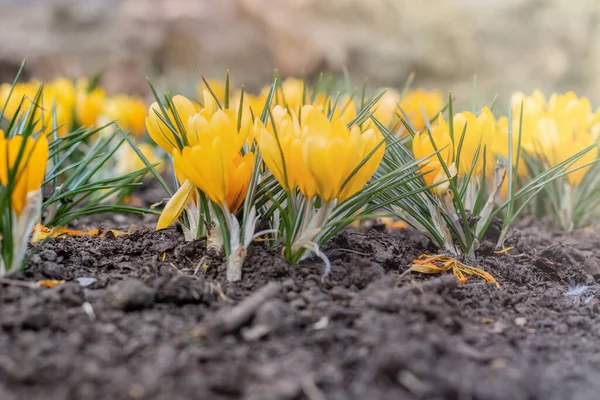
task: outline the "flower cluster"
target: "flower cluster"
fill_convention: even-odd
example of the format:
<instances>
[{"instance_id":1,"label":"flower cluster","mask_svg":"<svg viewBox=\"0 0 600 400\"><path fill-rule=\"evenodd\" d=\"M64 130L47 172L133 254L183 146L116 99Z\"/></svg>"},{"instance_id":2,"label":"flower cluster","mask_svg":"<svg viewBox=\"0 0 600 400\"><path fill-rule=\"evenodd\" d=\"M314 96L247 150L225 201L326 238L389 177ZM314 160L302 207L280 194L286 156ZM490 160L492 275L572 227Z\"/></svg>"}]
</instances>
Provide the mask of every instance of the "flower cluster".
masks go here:
<instances>
[{"instance_id":1,"label":"flower cluster","mask_svg":"<svg viewBox=\"0 0 600 400\"><path fill-rule=\"evenodd\" d=\"M140 203L133 205L126 200L150 170L157 171L139 159L150 159L156 165L153 148L147 149L145 144L138 145L111 122L117 117L124 128L141 137L145 132L144 122L146 107L141 99L124 96L109 97L93 82L82 80L75 82L62 77L46 83L36 80L21 83L20 78L25 66L24 62L13 84L0 84L0 276L21 267L34 226L44 223L51 232L71 232L66 225L83 216L118 212L144 213L151 212ZM132 146L123 145L127 140Z\"/></svg>"},{"instance_id":2,"label":"flower cluster","mask_svg":"<svg viewBox=\"0 0 600 400\"><path fill-rule=\"evenodd\" d=\"M512 128L512 141L513 153L516 153L519 137L523 155L517 172L523 182L529 181L535 176L550 168L560 167L564 172L564 185L554 185L547 188L544 196L533 211L536 215L553 214L566 229L589 224L600 204L593 195L596 191L596 181L593 177L597 174L598 144L600 129L600 110L593 111L589 100L584 97L578 98L574 93L554 94L547 98L539 91L535 91L529 96L519 92L513 95L511 101L512 123L505 117L499 118L499 130L502 146L498 147L498 156L506 159L509 145L508 129Z\"/></svg>"},{"instance_id":3,"label":"flower cluster","mask_svg":"<svg viewBox=\"0 0 600 400\"><path fill-rule=\"evenodd\" d=\"M492 218L503 213L504 227L497 243L502 247L508 226L521 213L531 209L537 216L553 211L565 227L571 227L597 209L600 203L593 194L597 192L590 174L594 170L598 155L597 141L600 130L600 113L592 111L589 99L576 97L573 93L555 94L547 98L537 90L530 97L518 92L512 96L511 114L496 119L487 106L475 113L465 111L449 115L447 121L442 113L421 132L413 130L412 149L420 178L431 193L422 206L429 218L416 218L401 207L396 208L397 215L432 238L435 243L451 252L473 255ZM531 199L542 191L546 194L532 204ZM404 162L401 157L396 162Z\"/></svg>"},{"instance_id":4,"label":"flower cluster","mask_svg":"<svg viewBox=\"0 0 600 400\"><path fill-rule=\"evenodd\" d=\"M511 101L511 106L513 110L513 132L523 131L521 141L523 151L543 158L550 167L563 162L573 155L596 143L600 132L600 111L593 112L590 102L586 97L579 98L572 92L551 95L548 99L539 91L535 91L532 95L527 96L520 92L513 95ZM590 163L597 158L598 150L595 146L569 166L576 170L565 176L571 186L579 185L591 167ZM499 121L501 135L507 138L508 122L507 117L502 117ZM513 134L513 146L515 146L519 136ZM507 157L507 144L500 155ZM524 108L521 115L521 104ZM526 165L521 166L525 169Z\"/></svg>"},{"instance_id":5,"label":"flower cluster","mask_svg":"<svg viewBox=\"0 0 600 400\"><path fill-rule=\"evenodd\" d=\"M451 126L445 120L441 113L429 131L422 131L413 138L413 151L416 159L420 160L421 171L425 182L429 185L437 184L448 180L446 168L461 177L468 175L478 176L482 175L484 164L494 165L489 154L493 154L497 138L497 122L489 108L484 107L477 116L467 111L455 114ZM439 193L448 188L448 184L437 186L436 191Z\"/></svg>"},{"instance_id":6,"label":"flower cluster","mask_svg":"<svg viewBox=\"0 0 600 400\"><path fill-rule=\"evenodd\" d=\"M5 117L9 119L16 117L24 117L31 105L35 103L37 121L37 127L47 133L52 132L55 128L63 136L77 127L96 127L115 120L119 123L124 130L130 131L138 138L142 138L144 134L144 121L146 106L142 98L123 95L107 96L104 89L85 79L74 81L64 78L59 78L45 83L37 80L18 83L14 85L6 83L0 85L0 108L5 107Z\"/></svg>"},{"instance_id":7,"label":"flower cluster","mask_svg":"<svg viewBox=\"0 0 600 400\"><path fill-rule=\"evenodd\" d=\"M430 120L442 110L444 106L442 93L438 91L412 90L402 93L390 88L385 88L382 95L371 108L372 116L392 132L400 134L405 131L401 119L407 120L416 131L422 131L426 126L426 121ZM357 117L357 112L361 107L358 99L347 95L339 96L334 96L329 93L330 88L327 82L318 82L314 87L310 87L304 80L295 78L287 78L277 86L271 103L271 107L277 106L298 113L303 105L312 105L325 114L332 113L332 117L348 124ZM248 122L252 123L251 110L256 114L263 109L271 86L265 86L258 96L244 93L242 126L247 126ZM219 101L224 102L225 86L222 82L215 80L209 80L198 85L198 98L204 99L204 103L215 104L215 100L209 94L206 83L210 86L212 93ZM240 91L232 94L232 110L237 110L240 104ZM366 126L377 129L371 121L367 119Z\"/></svg>"},{"instance_id":8,"label":"flower cluster","mask_svg":"<svg viewBox=\"0 0 600 400\"><path fill-rule=\"evenodd\" d=\"M258 119L253 130L268 169L284 189L294 191L297 187L308 200L316 196L326 203L336 200L341 202L350 197L362 188L368 179L373 175L383 156L385 146L380 146L375 154L352 176L352 180L344 184L365 157L382 141L382 134L372 129L362 131L356 124L350 128L340 119L329 120L317 107L308 105L301 108L301 118L294 112L289 113L280 106L276 106L273 112L274 120L272 124L266 126Z\"/></svg>"},{"instance_id":9,"label":"flower cluster","mask_svg":"<svg viewBox=\"0 0 600 400\"><path fill-rule=\"evenodd\" d=\"M227 260L227 279L240 280L248 245L260 235L269 246L280 246L282 256L293 264L312 254L322 258L329 273L330 262L321 250L324 244L351 222L364 218L375 218L415 227L451 256L422 255L408 271L435 273L450 270L463 282L467 273L494 282L492 275L462 261L475 261L475 252L495 217L503 220L496 246L502 248L509 227L518 214L530 211L538 215L553 211L566 228L588 224L600 205L600 186L597 143L600 137L600 112L594 112L588 99L569 93L547 97L538 91L529 96L517 92L512 98L508 116L495 117L491 107L455 112L451 95L446 103L439 91L384 89L370 98L353 88L338 94L335 82L321 77L314 86L296 78L279 79L256 94L231 89L228 74L225 82L204 79L198 87L196 100L181 95L158 97L148 108L141 99L122 95L110 96L93 81L60 78L44 84L35 80L14 85L0 85L0 120L7 133L0 131L0 210L3 222L0 240L12 250L3 252L0 275L21 263L31 230L42 214L51 221L52 232L74 233L64 226L79 216L116 209L141 213L143 209L128 205L121 208L106 204L129 195L147 171L151 171L169 195L155 228L164 229L179 221L188 240L206 237L208 249L223 250ZM168 155L177 190L173 192L163 177L155 151ZM115 128L106 135L97 132L114 121L132 138ZM85 203L86 211L73 211L76 205ZM47 199L41 199L42 184L47 188ZM146 131L153 143L141 143ZM132 147L118 148L126 140ZM107 172L106 161L115 160ZM460 262L451 257L466 256ZM119 145L110 144L118 136Z\"/></svg>"},{"instance_id":10,"label":"flower cluster","mask_svg":"<svg viewBox=\"0 0 600 400\"><path fill-rule=\"evenodd\" d=\"M240 279L244 251L254 236L254 226L258 217L269 220L273 228L267 231L284 238L286 259L297 261L309 250L319 254L320 234L336 207L361 191L374 173L383 157L385 149L382 132L350 123L352 118L345 115L346 110L331 109L331 99L310 104L298 97L298 81L288 80L258 98L239 93L230 96L213 83L202 90L203 99L202 106L180 95L169 98L162 104L157 101L151 105L146 120L147 132L155 142L172 156L174 171L181 186L168 202L157 224L157 229L163 229L179 218L189 239L208 234L210 244L222 245L230 262L228 277L233 280ZM268 183L271 190L263 192L263 200L251 194ZM254 203L258 200L260 204L257 211ZM250 98L248 106L242 102Z\"/></svg>"}]
</instances>

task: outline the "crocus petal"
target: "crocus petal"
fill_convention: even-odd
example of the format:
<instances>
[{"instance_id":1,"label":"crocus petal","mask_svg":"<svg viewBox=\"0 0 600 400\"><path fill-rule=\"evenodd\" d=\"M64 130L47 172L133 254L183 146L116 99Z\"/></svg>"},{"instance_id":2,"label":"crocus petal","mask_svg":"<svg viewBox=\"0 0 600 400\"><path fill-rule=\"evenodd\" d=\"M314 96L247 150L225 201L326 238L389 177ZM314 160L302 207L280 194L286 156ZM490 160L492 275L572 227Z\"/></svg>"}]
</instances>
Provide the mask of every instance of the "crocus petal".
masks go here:
<instances>
[{"instance_id":1,"label":"crocus petal","mask_svg":"<svg viewBox=\"0 0 600 400\"><path fill-rule=\"evenodd\" d=\"M160 216L156 226L156 230L161 230L167 228L177 220L184 210L190 199L194 190L195 190L194 185L187 179L166 204Z\"/></svg>"}]
</instances>

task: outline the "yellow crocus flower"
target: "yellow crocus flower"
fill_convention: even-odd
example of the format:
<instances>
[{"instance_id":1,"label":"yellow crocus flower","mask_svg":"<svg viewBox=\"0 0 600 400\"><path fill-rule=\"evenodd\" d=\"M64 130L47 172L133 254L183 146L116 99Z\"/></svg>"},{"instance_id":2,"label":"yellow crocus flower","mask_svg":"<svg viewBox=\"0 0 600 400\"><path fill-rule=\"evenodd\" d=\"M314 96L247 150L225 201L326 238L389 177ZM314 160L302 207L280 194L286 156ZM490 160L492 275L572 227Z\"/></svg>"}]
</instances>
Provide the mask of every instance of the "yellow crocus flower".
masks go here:
<instances>
[{"instance_id":1,"label":"yellow crocus flower","mask_svg":"<svg viewBox=\"0 0 600 400\"><path fill-rule=\"evenodd\" d=\"M304 80L292 77L288 77L276 88L272 102L271 107L279 106L297 113L303 105L312 105L319 109L321 112L326 113L335 106L333 113L333 119L340 119L347 124L356 117L356 107L352 98L347 96L343 96L337 99L324 93L313 93L309 84L305 84ZM267 96L272 86L267 86L263 88L259 97L261 107L253 107L255 117L259 116L266 101Z\"/></svg>"},{"instance_id":2,"label":"yellow crocus flower","mask_svg":"<svg viewBox=\"0 0 600 400\"><path fill-rule=\"evenodd\" d=\"M555 161L559 163L567 159L571 156L585 149L593 143L591 137L586 138L588 139L579 138L564 144L568 146L569 151L563 152L558 152L559 158ZM596 146L587 152L574 163L570 165L569 170L572 170L592 162L598 158L598 147ZM591 165L587 166L572 172L565 176L570 186L576 186L580 184L590 169Z\"/></svg>"},{"instance_id":3,"label":"yellow crocus flower","mask_svg":"<svg viewBox=\"0 0 600 400\"><path fill-rule=\"evenodd\" d=\"M35 80L29 82L19 83L11 91L12 85L8 84L0 85L0 108L5 107L5 117L12 119L19 110L20 115L16 117L25 117L30 110L34 115L32 120L37 122L35 124L36 129L47 128L51 127L52 119L52 105L56 103L52 92L46 87L43 91L39 99L38 106L32 108L32 103L39 89L42 85L42 82ZM60 105L56 105L58 116L62 115Z\"/></svg>"},{"instance_id":4,"label":"yellow crocus flower","mask_svg":"<svg viewBox=\"0 0 600 400\"><path fill-rule=\"evenodd\" d=\"M123 144L117 151L115 155L116 163L114 171L110 172L116 176L125 175L142 169L146 167L145 163L140 158L132 148L128 144ZM163 159L156 154L156 147L148 143L141 143L136 146L151 164L156 165L156 169L160 174L164 169Z\"/></svg>"},{"instance_id":5,"label":"yellow crocus flower","mask_svg":"<svg viewBox=\"0 0 600 400\"><path fill-rule=\"evenodd\" d=\"M292 77L288 77L279 84L276 88L271 105L272 108L277 105L297 113L304 104L304 102L309 105L311 102L312 94L310 85L304 81L304 80ZM326 103L328 97L323 93L321 93L316 95L315 103L322 105ZM261 97L266 99L268 94L271 89L271 84L263 88L260 94Z\"/></svg>"},{"instance_id":6,"label":"yellow crocus flower","mask_svg":"<svg viewBox=\"0 0 600 400\"><path fill-rule=\"evenodd\" d=\"M399 116L407 117L410 122L416 131L422 131L426 126L426 122L431 120L436 114L440 112L443 106L443 97L440 91L436 91L416 90L407 92L403 97L398 91L388 88L385 93L375 105L373 115L382 125L391 129L398 130L402 130L402 123ZM425 110L427 121L422 111Z\"/></svg>"},{"instance_id":7,"label":"yellow crocus flower","mask_svg":"<svg viewBox=\"0 0 600 400\"><path fill-rule=\"evenodd\" d=\"M310 102L311 95L309 92L309 86L304 84L304 80L290 77L283 81L276 91L273 104L276 105L280 105L289 109L297 112L303 104L303 96L305 96L306 102ZM270 87L263 89L267 91L271 88Z\"/></svg>"},{"instance_id":8,"label":"yellow crocus flower","mask_svg":"<svg viewBox=\"0 0 600 400\"><path fill-rule=\"evenodd\" d=\"M99 87L88 90L88 84L87 80L80 80L77 84L77 95L75 107L75 112L79 125L86 127L95 127L97 123L97 120L104 108L106 97L105 90Z\"/></svg>"},{"instance_id":9,"label":"yellow crocus flower","mask_svg":"<svg viewBox=\"0 0 600 400\"><path fill-rule=\"evenodd\" d=\"M453 119L454 124L454 150L456 155L464 131L464 136L461 150L460 161L460 165L457 166L460 174L468 174L471 169L473 161L479 149L479 153L477 159L473 172L474 177L478 175L482 172L485 151L486 164L493 164L493 159L489 156L492 152L497 132L497 123L489 108L484 107L477 116L470 112L462 112L455 115Z\"/></svg>"},{"instance_id":10,"label":"yellow crocus flower","mask_svg":"<svg viewBox=\"0 0 600 400\"><path fill-rule=\"evenodd\" d=\"M267 167L283 187L288 190L293 190L297 187L308 200L318 195L326 204L337 198L340 203L359 191L373 174L381 161L385 148L382 144L373 155L358 171L343 189L343 184L363 160L382 140L381 134L371 129L362 132L358 126L349 127L339 119L329 120L317 107L308 105L302 108L300 121L294 112L287 114L281 107L276 107L273 113L276 129L268 128L258 121L255 126L255 133Z\"/></svg>"},{"instance_id":11,"label":"yellow crocus flower","mask_svg":"<svg viewBox=\"0 0 600 400\"><path fill-rule=\"evenodd\" d=\"M531 96L527 96L524 92L517 92L512 94L510 103L514 113L515 112L520 113L521 104L523 106L524 114L538 114L544 111L547 107L547 102L544 94L539 90L535 90Z\"/></svg>"},{"instance_id":12,"label":"yellow crocus flower","mask_svg":"<svg viewBox=\"0 0 600 400\"><path fill-rule=\"evenodd\" d=\"M373 115L381 124L387 128L397 128L400 123L400 119L396 114L400 112L398 107L401 101L401 94L394 89L388 88L381 98L379 100L373 107Z\"/></svg>"},{"instance_id":13,"label":"yellow crocus flower","mask_svg":"<svg viewBox=\"0 0 600 400\"><path fill-rule=\"evenodd\" d=\"M225 86L224 82L218 79L206 79L211 89L214 93L219 101L223 104L225 97ZM198 83L196 90L197 90L197 95L199 100L203 100L205 102L209 99L214 101L214 99L208 88L203 80ZM207 104L204 102L203 107L207 109Z\"/></svg>"},{"instance_id":14,"label":"yellow crocus flower","mask_svg":"<svg viewBox=\"0 0 600 400\"><path fill-rule=\"evenodd\" d=\"M266 102L266 98L261 96L255 96L248 93L244 93L241 115L240 130L243 134L251 135L254 123L254 117L260 117L264 108ZM239 113L241 97L241 92L237 92L232 96L231 105L231 110L235 113L236 117ZM252 140L251 136L248 140Z\"/></svg>"},{"instance_id":15,"label":"yellow crocus flower","mask_svg":"<svg viewBox=\"0 0 600 400\"><path fill-rule=\"evenodd\" d=\"M43 118L46 134L52 130L54 116L52 114L54 108L56 111L56 123L59 128L58 133L62 136L66 135L72 127L73 123L73 112L76 101L76 89L73 81L65 78L59 78L46 84L44 88L44 92L41 100L43 112Z\"/></svg>"},{"instance_id":16,"label":"yellow crocus flower","mask_svg":"<svg viewBox=\"0 0 600 400\"><path fill-rule=\"evenodd\" d=\"M47 133L52 132L55 115L59 135L66 135L73 124L73 117L76 100L76 90L73 81L65 78L58 78L44 84L37 106L33 108L35 115L33 119L37 121L35 125L37 129L43 129ZM20 83L14 86L10 99L8 98L12 85L6 84L0 85L0 107L6 104L5 116L10 118L14 117L21 102L23 102L19 113L24 117L30 108L33 100L42 84L41 81L33 80L28 82Z\"/></svg>"},{"instance_id":17,"label":"yellow crocus flower","mask_svg":"<svg viewBox=\"0 0 600 400\"><path fill-rule=\"evenodd\" d=\"M17 216L21 214L26 205L28 193L40 190L44 177L46 164L48 157L48 143L45 135L41 133L35 141L32 137L28 137L22 151L18 169L15 176L14 185L11 196L11 209L15 212ZM23 137L19 135L10 138L6 138L4 132L0 129L0 181L4 187L8 184L9 171L13 168L23 144Z\"/></svg>"},{"instance_id":18,"label":"yellow crocus flower","mask_svg":"<svg viewBox=\"0 0 600 400\"><path fill-rule=\"evenodd\" d=\"M427 120L428 122L437 114L441 111L444 105L442 92L438 91L428 91L419 89L407 92L399 103L402 110L406 115L416 130L419 131L425 129Z\"/></svg>"},{"instance_id":19,"label":"yellow crocus flower","mask_svg":"<svg viewBox=\"0 0 600 400\"><path fill-rule=\"evenodd\" d=\"M109 121L116 120L125 131L130 131L138 139L143 139L145 132L146 105L141 98L122 95L117 95L107 99L102 113Z\"/></svg>"},{"instance_id":20,"label":"yellow crocus flower","mask_svg":"<svg viewBox=\"0 0 600 400\"><path fill-rule=\"evenodd\" d=\"M156 101L150 107L145 122L148 133L154 142L170 154L174 148L180 149L180 143L185 143L186 132L182 132L179 125L176 122L175 116L172 110L167 110L168 118L172 123L177 135L164 123L158 115L162 116L161 109ZM198 112L196 106L188 99L181 95L175 95L172 100L183 127L185 129L189 119Z\"/></svg>"},{"instance_id":21,"label":"yellow crocus flower","mask_svg":"<svg viewBox=\"0 0 600 400\"><path fill-rule=\"evenodd\" d=\"M254 153L248 152L242 156L236 155L233 159L228 172L228 183L226 195L226 203L230 212L235 213L241 208L244 202L249 185L251 176L254 166Z\"/></svg>"},{"instance_id":22,"label":"yellow crocus flower","mask_svg":"<svg viewBox=\"0 0 600 400\"><path fill-rule=\"evenodd\" d=\"M243 203L254 164L254 154L249 152L242 156L240 150L246 138L237 132L235 116L225 110L219 110L208 119L200 113L190 119L188 123L190 146L185 146L181 151L173 148L174 167L181 175L204 193L214 203L219 206L226 206L231 213L235 212Z\"/></svg>"},{"instance_id":23,"label":"yellow crocus flower","mask_svg":"<svg viewBox=\"0 0 600 400\"><path fill-rule=\"evenodd\" d=\"M292 116L282 106L276 105L272 112L271 118L266 127L257 117L253 132L258 144L265 163L269 170L285 190L293 190L296 188L295 175L302 172L293 170L292 157L295 151L299 150L300 142L300 136L299 127L296 120L292 120Z\"/></svg>"},{"instance_id":24,"label":"yellow crocus flower","mask_svg":"<svg viewBox=\"0 0 600 400\"><path fill-rule=\"evenodd\" d=\"M37 91L42 83L38 81L32 81L28 82L18 83L13 88L11 84L5 83L0 85L0 104L5 110L5 117L12 119L15 115L23 99L25 100L21 106L21 112L26 111L30 106L32 101L35 97Z\"/></svg>"},{"instance_id":25,"label":"yellow crocus flower","mask_svg":"<svg viewBox=\"0 0 600 400\"><path fill-rule=\"evenodd\" d=\"M313 105L327 115L331 108L335 107L331 119L335 120L339 120L347 125L355 118L357 114L355 105L353 99L347 96L337 99L337 105L336 103L336 99L323 94L318 96Z\"/></svg>"},{"instance_id":26,"label":"yellow crocus flower","mask_svg":"<svg viewBox=\"0 0 600 400\"><path fill-rule=\"evenodd\" d=\"M454 160L454 149L453 142L450 136L449 125L440 114L436 122L432 127L431 137L427 131L421 132L414 137L412 145L413 149L413 153L416 160L424 159L420 164L420 173L425 173L423 176L426 185L431 185L447 178L440 157L446 166L450 166ZM436 151L436 147L439 153L434 155Z\"/></svg>"},{"instance_id":27,"label":"yellow crocus flower","mask_svg":"<svg viewBox=\"0 0 600 400\"><path fill-rule=\"evenodd\" d=\"M420 172L425 174L423 178L426 184L430 185L447 179L447 174L443 166L444 165L452 175L466 176L471 170L474 159L478 156L471 176L476 179L483 173L493 171L494 159L488 155L495 153L493 147L498 129L496 120L488 108L484 107L477 116L470 112L463 112L455 114L453 118L453 140L450 134L450 127L441 114L431 128L431 135L426 131L420 133L413 138L413 154L417 160L430 157L420 163ZM462 136L462 142L459 165L454 165L461 140ZM483 172L484 150L486 155L486 171ZM436 192L442 193L447 185L442 185ZM436 148L439 152L439 156L435 154Z\"/></svg>"},{"instance_id":28,"label":"yellow crocus flower","mask_svg":"<svg viewBox=\"0 0 600 400\"><path fill-rule=\"evenodd\" d=\"M494 141L492 152L488 153L493 156L486 159L486 176L493 181L497 160L501 158L508 161L509 155L508 117L501 117L497 120L496 129L496 138ZM516 160L518 149L518 143L519 125L513 122L513 131L512 150L513 158ZM526 177L528 174L528 170L526 162L522 153L518 166L518 170L515 172L521 177ZM508 194L509 179L507 174L501 189L501 194L505 199ZM523 138L522 141L523 153L525 140ZM513 161L513 168L516 167L516 161Z\"/></svg>"}]
</instances>

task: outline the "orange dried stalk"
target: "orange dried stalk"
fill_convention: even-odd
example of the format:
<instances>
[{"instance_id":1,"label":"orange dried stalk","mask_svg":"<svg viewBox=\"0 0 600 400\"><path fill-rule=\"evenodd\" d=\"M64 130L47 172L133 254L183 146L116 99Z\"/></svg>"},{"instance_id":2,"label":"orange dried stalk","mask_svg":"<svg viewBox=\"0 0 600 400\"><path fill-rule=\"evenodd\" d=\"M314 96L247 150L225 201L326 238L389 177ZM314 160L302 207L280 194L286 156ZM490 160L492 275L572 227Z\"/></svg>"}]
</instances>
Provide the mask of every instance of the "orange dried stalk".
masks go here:
<instances>
[{"instance_id":1,"label":"orange dried stalk","mask_svg":"<svg viewBox=\"0 0 600 400\"><path fill-rule=\"evenodd\" d=\"M451 270L461 284L468 282L465 274L478 276L490 283L493 283L498 289L500 287L492 275L482 269L466 265L459 261L449 256L441 255L432 255L424 254L412 262L413 264L409 270L411 272L418 272L426 274L433 274L442 273Z\"/></svg>"},{"instance_id":2,"label":"orange dried stalk","mask_svg":"<svg viewBox=\"0 0 600 400\"><path fill-rule=\"evenodd\" d=\"M41 280L37 282L37 285L41 287L51 288L58 285L62 284L66 281L62 280Z\"/></svg>"},{"instance_id":3,"label":"orange dried stalk","mask_svg":"<svg viewBox=\"0 0 600 400\"><path fill-rule=\"evenodd\" d=\"M126 231L115 230L109 229L106 230L92 229L86 231L82 230L69 229L65 227L48 228L38 223L34 228L34 232L31 241L35 243L47 238L53 238L69 236L96 236L103 237L106 233L111 232L115 237L129 233Z\"/></svg>"}]
</instances>

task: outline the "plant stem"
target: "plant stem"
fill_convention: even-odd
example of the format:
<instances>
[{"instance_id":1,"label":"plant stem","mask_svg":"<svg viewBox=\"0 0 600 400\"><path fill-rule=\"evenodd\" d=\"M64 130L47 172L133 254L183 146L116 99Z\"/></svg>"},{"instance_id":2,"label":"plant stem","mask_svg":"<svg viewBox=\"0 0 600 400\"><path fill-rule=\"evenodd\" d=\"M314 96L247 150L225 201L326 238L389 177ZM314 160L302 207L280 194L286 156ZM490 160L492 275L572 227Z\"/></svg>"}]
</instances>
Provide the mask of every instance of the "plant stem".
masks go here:
<instances>
[{"instance_id":1,"label":"plant stem","mask_svg":"<svg viewBox=\"0 0 600 400\"><path fill-rule=\"evenodd\" d=\"M242 268L247 252L245 247L241 246L235 249L228 259L227 266L226 275L228 282L233 282L240 281L242 277Z\"/></svg>"}]
</instances>

